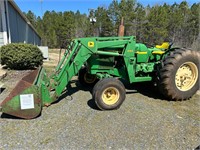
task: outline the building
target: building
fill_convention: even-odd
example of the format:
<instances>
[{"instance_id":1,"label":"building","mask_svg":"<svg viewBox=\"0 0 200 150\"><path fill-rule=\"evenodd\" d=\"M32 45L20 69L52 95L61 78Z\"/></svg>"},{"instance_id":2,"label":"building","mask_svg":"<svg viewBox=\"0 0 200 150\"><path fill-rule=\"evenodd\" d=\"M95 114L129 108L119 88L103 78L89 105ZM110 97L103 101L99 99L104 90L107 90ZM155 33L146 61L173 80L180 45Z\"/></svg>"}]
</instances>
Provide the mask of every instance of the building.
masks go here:
<instances>
[{"instance_id":1,"label":"building","mask_svg":"<svg viewBox=\"0 0 200 150\"><path fill-rule=\"evenodd\" d=\"M34 28L30 23L29 21L22 12L17 5L13 0L0 0L0 46L10 43L17 43L21 42L24 43L28 43L40 46L41 44L41 38L37 32Z\"/></svg>"}]
</instances>

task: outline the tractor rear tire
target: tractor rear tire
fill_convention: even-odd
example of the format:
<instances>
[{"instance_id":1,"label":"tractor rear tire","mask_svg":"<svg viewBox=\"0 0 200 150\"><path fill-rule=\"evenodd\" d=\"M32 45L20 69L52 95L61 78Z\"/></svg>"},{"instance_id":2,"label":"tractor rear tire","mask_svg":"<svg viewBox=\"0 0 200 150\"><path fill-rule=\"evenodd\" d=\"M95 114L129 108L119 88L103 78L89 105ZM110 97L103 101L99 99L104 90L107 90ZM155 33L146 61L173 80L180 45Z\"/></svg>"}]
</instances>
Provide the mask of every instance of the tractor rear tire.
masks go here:
<instances>
[{"instance_id":1,"label":"tractor rear tire","mask_svg":"<svg viewBox=\"0 0 200 150\"><path fill-rule=\"evenodd\" d=\"M94 87L92 95L94 100L95 100L96 105L102 110L111 110L118 109L121 105L125 99L126 95L125 87L124 86L122 82L114 78L105 78L107 79L103 79L96 83L95 87Z\"/></svg>"},{"instance_id":2,"label":"tractor rear tire","mask_svg":"<svg viewBox=\"0 0 200 150\"><path fill-rule=\"evenodd\" d=\"M88 73L87 70L87 68L85 67L81 69L80 70L78 76L78 77L80 84L86 87L92 87L96 84L97 80L96 76Z\"/></svg>"},{"instance_id":3,"label":"tractor rear tire","mask_svg":"<svg viewBox=\"0 0 200 150\"><path fill-rule=\"evenodd\" d=\"M169 53L169 55L163 60L161 69L158 71L159 79L158 86L161 93L167 98L171 100L186 100L193 96L197 91L199 89L199 85L200 65L200 54L199 52L186 49L177 49L174 51Z\"/></svg>"}]
</instances>

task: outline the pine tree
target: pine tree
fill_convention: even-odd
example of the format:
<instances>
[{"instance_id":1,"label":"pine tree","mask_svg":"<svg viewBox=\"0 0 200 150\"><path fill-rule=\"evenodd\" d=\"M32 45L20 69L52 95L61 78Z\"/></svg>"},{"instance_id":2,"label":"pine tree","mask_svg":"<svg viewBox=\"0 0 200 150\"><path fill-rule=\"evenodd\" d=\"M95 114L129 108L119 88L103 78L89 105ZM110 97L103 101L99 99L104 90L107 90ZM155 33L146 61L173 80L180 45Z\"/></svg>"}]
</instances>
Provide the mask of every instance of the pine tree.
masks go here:
<instances>
[{"instance_id":1,"label":"pine tree","mask_svg":"<svg viewBox=\"0 0 200 150\"><path fill-rule=\"evenodd\" d=\"M102 37L108 36L112 36L113 32L113 25L110 18L109 19L108 11L103 7L98 7L96 13L95 11L96 20L97 18L96 27L98 30L98 35Z\"/></svg>"},{"instance_id":2,"label":"pine tree","mask_svg":"<svg viewBox=\"0 0 200 150\"><path fill-rule=\"evenodd\" d=\"M168 7L165 3L165 6L154 6L151 8L149 13L147 17L146 29L145 34L148 35L147 42L151 44L161 44L164 40L164 39L168 37L168 33L167 29L168 25L168 21L169 17L167 13L167 7Z\"/></svg>"},{"instance_id":3,"label":"pine tree","mask_svg":"<svg viewBox=\"0 0 200 150\"><path fill-rule=\"evenodd\" d=\"M33 12L29 10L27 13L24 13L27 18L30 22L33 27L36 27L37 22L36 17L36 16Z\"/></svg>"},{"instance_id":4,"label":"pine tree","mask_svg":"<svg viewBox=\"0 0 200 150\"><path fill-rule=\"evenodd\" d=\"M164 5L157 5L150 7L149 5L145 7L134 0L113 0L107 8L103 7L98 7L97 10L90 11L89 16L82 14L78 11L75 13L71 11L60 12L50 11L46 11L43 17L36 17L33 12L29 11L25 14L31 23L36 29L42 38L42 45L46 45L52 48L59 47L74 38L81 37L94 36L94 32L96 36L117 36L118 30L122 16L124 18L125 32L125 36L133 35L137 35L137 41L143 43L147 43L151 45L160 44L167 39L171 39L176 46L185 47L190 47L193 45L197 50L199 47L200 32L199 25L200 3L196 3L191 6L190 7L186 1L184 1L179 4L175 3L172 5L162 4ZM97 22L93 24L90 23L91 16L95 17Z\"/></svg>"},{"instance_id":5,"label":"pine tree","mask_svg":"<svg viewBox=\"0 0 200 150\"><path fill-rule=\"evenodd\" d=\"M77 11L75 14L75 24L76 28L75 31L76 29L75 33L75 37L76 37L78 38L87 36L87 32L89 24L89 19L88 19L86 14L81 14L80 11Z\"/></svg>"},{"instance_id":6,"label":"pine tree","mask_svg":"<svg viewBox=\"0 0 200 150\"><path fill-rule=\"evenodd\" d=\"M144 37L145 31L146 15L145 9L141 4L137 3L137 5L135 9L136 16L135 18L136 30L136 34L135 34L137 38L138 43L139 42L141 42L145 41L145 35Z\"/></svg>"}]
</instances>

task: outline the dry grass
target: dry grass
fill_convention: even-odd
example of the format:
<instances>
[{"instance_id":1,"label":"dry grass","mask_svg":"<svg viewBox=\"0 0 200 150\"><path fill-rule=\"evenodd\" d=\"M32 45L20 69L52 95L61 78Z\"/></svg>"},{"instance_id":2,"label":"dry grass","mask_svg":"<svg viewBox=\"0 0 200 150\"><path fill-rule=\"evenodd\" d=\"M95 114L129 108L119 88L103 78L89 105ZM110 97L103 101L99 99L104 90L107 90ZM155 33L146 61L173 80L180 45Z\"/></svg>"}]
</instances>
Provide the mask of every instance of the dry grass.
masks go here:
<instances>
[{"instance_id":1,"label":"dry grass","mask_svg":"<svg viewBox=\"0 0 200 150\"><path fill-rule=\"evenodd\" d=\"M58 64L59 60L59 54L60 56L60 60L61 59L64 53L64 50L61 51L61 55L60 55L60 50L58 49L49 49L49 60L45 61L44 61L43 65L47 72L48 73L52 73Z\"/></svg>"}]
</instances>

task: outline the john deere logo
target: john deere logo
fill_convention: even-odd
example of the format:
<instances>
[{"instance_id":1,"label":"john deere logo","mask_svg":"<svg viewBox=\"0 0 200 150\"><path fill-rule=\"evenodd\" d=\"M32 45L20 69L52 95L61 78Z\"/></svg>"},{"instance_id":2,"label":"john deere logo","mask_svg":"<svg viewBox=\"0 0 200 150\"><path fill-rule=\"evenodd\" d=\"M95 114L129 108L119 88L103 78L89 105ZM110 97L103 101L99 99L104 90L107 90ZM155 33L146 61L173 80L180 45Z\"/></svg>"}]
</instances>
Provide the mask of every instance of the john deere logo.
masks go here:
<instances>
[{"instance_id":1,"label":"john deere logo","mask_svg":"<svg viewBox=\"0 0 200 150\"><path fill-rule=\"evenodd\" d=\"M88 47L94 47L94 42L88 42Z\"/></svg>"}]
</instances>

